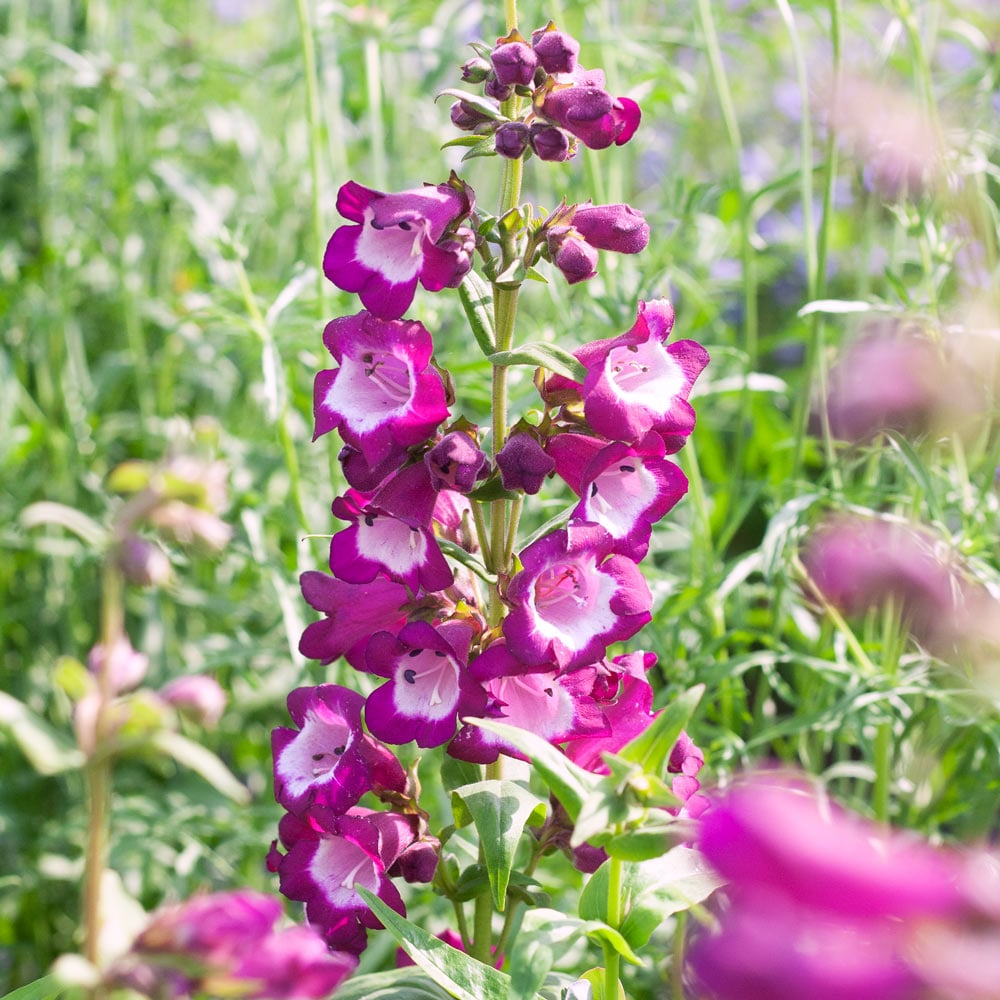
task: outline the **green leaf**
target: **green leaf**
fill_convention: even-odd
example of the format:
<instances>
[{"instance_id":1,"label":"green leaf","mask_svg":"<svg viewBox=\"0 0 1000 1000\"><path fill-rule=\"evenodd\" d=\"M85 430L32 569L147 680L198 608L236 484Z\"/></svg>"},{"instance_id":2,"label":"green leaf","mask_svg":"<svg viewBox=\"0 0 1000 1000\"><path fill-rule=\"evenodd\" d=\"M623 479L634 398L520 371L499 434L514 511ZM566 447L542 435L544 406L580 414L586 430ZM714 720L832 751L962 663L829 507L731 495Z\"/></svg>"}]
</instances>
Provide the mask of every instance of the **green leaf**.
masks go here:
<instances>
[{"instance_id":1,"label":"green leaf","mask_svg":"<svg viewBox=\"0 0 1000 1000\"><path fill-rule=\"evenodd\" d=\"M66 736L39 717L20 701L7 693L0 691L0 727L7 729L35 771L42 775L52 775L81 767L84 762L84 755Z\"/></svg>"},{"instance_id":2,"label":"green leaf","mask_svg":"<svg viewBox=\"0 0 1000 1000\"><path fill-rule=\"evenodd\" d=\"M54 975L46 975L5 995L1 1000L51 1000L62 995L66 991L63 985Z\"/></svg>"},{"instance_id":3,"label":"green leaf","mask_svg":"<svg viewBox=\"0 0 1000 1000\"><path fill-rule=\"evenodd\" d=\"M601 778L575 765L561 752L541 737L529 731L492 720L470 718L464 721L500 736L531 759L534 769L565 808L571 819L575 821L586 798L598 788Z\"/></svg>"},{"instance_id":4,"label":"green leaf","mask_svg":"<svg viewBox=\"0 0 1000 1000\"><path fill-rule=\"evenodd\" d=\"M555 959L552 949L543 944L528 940L518 940L518 946L511 957L510 977L511 982L508 1000L534 1000L538 991L543 985Z\"/></svg>"},{"instance_id":5,"label":"green leaf","mask_svg":"<svg viewBox=\"0 0 1000 1000\"><path fill-rule=\"evenodd\" d=\"M581 936L600 943L607 943L630 962L641 966L642 961L625 937L601 919L585 919L553 909L535 909L525 914L519 941L528 940L547 947L555 954L565 954Z\"/></svg>"},{"instance_id":6,"label":"green leaf","mask_svg":"<svg viewBox=\"0 0 1000 1000\"><path fill-rule=\"evenodd\" d=\"M168 730L161 730L150 737L148 744L161 751L166 753L179 763L197 773L222 794L240 804L247 804L250 800L250 794L247 788L237 779L219 757L202 745L178 733Z\"/></svg>"},{"instance_id":7,"label":"green leaf","mask_svg":"<svg viewBox=\"0 0 1000 1000\"><path fill-rule=\"evenodd\" d=\"M637 863L622 864L620 896L622 911L625 915L620 928L622 935L633 949L641 949L648 941L653 932L670 916L701 902L724 882L698 852L678 845L661 857ZM610 862L606 862L590 879L580 895L579 912L582 919L604 921L608 920L608 895Z\"/></svg>"},{"instance_id":8,"label":"green leaf","mask_svg":"<svg viewBox=\"0 0 1000 1000\"><path fill-rule=\"evenodd\" d=\"M603 779L598 787L586 797L575 820L570 846L574 848L591 841L599 846L602 842L601 835L609 836L614 828L630 822L640 822L646 811L633 797L623 793L614 779L609 776Z\"/></svg>"},{"instance_id":9,"label":"green leaf","mask_svg":"<svg viewBox=\"0 0 1000 1000\"><path fill-rule=\"evenodd\" d=\"M445 96L453 97L472 107L477 111L489 118L496 121L507 121L506 117L495 102L483 96L456 89L446 89L437 94L438 98Z\"/></svg>"},{"instance_id":10,"label":"green leaf","mask_svg":"<svg viewBox=\"0 0 1000 1000\"><path fill-rule=\"evenodd\" d=\"M337 989L334 1000L451 1000L450 995L437 985L421 970L409 966L385 972L373 973L352 977Z\"/></svg>"},{"instance_id":11,"label":"green leaf","mask_svg":"<svg viewBox=\"0 0 1000 1000\"><path fill-rule=\"evenodd\" d=\"M504 367L514 365L527 365L544 368L555 373L560 374L576 382L582 383L586 376L586 368L568 351L551 343L541 342L530 342L514 350L495 353L488 356L488 360L495 365Z\"/></svg>"},{"instance_id":12,"label":"green leaf","mask_svg":"<svg viewBox=\"0 0 1000 1000\"><path fill-rule=\"evenodd\" d=\"M839 314L860 313L874 311L892 311L894 307L884 304L853 300L827 299L829 300L814 300L803 306L797 313L797 317L804 317L814 313L833 314Z\"/></svg>"},{"instance_id":13,"label":"green leaf","mask_svg":"<svg viewBox=\"0 0 1000 1000\"><path fill-rule=\"evenodd\" d=\"M459 787L452 794L453 803L460 802L468 811L476 827L483 850L495 906L500 913L505 909L506 893L517 847L526 824L535 816L540 823L545 815L545 802L519 782L490 779ZM457 810L456 822L463 825Z\"/></svg>"},{"instance_id":14,"label":"green leaf","mask_svg":"<svg viewBox=\"0 0 1000 1000\"><path fill-rule=\"evenodd\" d=\"M104 545L108 535L100 524L82 512L65 504L49 501L39 501L24 508L20 515L20 523L24 528L29 530L45 524L55 525L66 529L77 535L84 543L95 548Z\"/></svg>"},{"instance_id":15,"label":"green leaf","mask_svg":"<svg viewBox=\"0 0 1000 1000\"><path fill-rule=\"evenodd\" d=\"M692 839L691 825L687 821L655 822L647 822L637 829L624 832L609 839L601 845L609 855L625 861L638 862L660 857L679 844Z\"/></svg>"},{"instance_id":16,"label":"green leaf","mask_svg":"<svg viewBox=\"0 0 1000 1000\"><path fill-rule=\"evenodd\" d=\"M493 308L493 295L490 287L475 271L470 270L463 279L458 289L461 303L474 336L484 355L489 356L495 351L495 332Z\"/></svg>"},{"instance_id":17,"label":"green leaf","mask_svg":"<svg viewBox=\"0 0 1000 1000\"><path fill-rule=\"evenodd\" d=\"M508 1000L510 981L508 976L452 947L398 914L374 894L362 886L356 885L356 890L389 932L423 971L458 1000Z\"/></svg>"},{"instance_id":18,"label":"green leaf","mask_svg":"<svg viewBox=\"0 0 1000 1000\"><path fill-rule=\"evenodd\" d=\"M661 778L665 775L670 754L681 732L690 720L705 690L705 684L697 685L675 698L670 705L661 711L649 727L618 751L618 756L639 764L646 773Z\"/></svg>"}]
</instances>

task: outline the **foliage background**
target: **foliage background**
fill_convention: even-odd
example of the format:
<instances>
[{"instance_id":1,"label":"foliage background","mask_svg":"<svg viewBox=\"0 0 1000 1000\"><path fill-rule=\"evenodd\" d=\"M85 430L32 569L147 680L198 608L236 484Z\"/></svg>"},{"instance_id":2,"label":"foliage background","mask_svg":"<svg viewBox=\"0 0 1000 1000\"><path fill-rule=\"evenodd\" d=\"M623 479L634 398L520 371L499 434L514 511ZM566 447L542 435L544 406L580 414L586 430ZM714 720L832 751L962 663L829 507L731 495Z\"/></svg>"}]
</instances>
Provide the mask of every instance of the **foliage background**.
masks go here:
<instances>
[{"instance_id":1,"label":"foliage background","mask_svg":"<svg viewBox=\"0 0 1000 1000\"><path fill-rule=\"evenodd\" d=\"M559 279L526 289L522 336L570 346L627 329L638 298L672 297L679 335L705 342L714 360L697 404L700 425L681 457L693 491L656 533L648 567L657 613L640 642L659 653L657 705L698 681L709 686L692 729L714 779L770 757L801 764L858 810L872 812L876 731L886 722L892 732L890 818L934 837L988 838L996 827L1000 772L994 700L968 694L966 672L910 647L892 677L879 672L881 638L874 620L855 624L873 672L805 594L795 553L804 533L831 507L900 512L925 520L981 582L997 586L995 354L977 352L998 325L997 287L967 263L995 264L1000 17L989 0L852 1L838 29L827 2L521 2L521 24L530 29L552 18L583 41L583 64L605 67L611 90L640 100L644 122L631 144L559 165L528 164L525 196L551 209L561 200L628 201L646 213L654 238L640 258L603 259L600 278L569 290ZM207 886L276 889L262 862L280 813L270 794L270 729L285 722L284 697L293 686L341 677L297 655L298 635L311 612L298 595L297 574L323 565L330 501L339 489L335 442L310 443L312 377L326 362L321 326L355 303L315 275L323 241L336 224L335 191L348 178L389 191L441 180L456 165L488 211L497 203L497 163L439 150L454 134L440 89L457 86L467 42L502 34L502 9L464 0L367 5L278 1L3 0L0 20L0 687L69 739L73 704L60 679L65 656L83 659L97 638L100 553L61 527L29 527L22 514L35 501L59 501L105 524L120 500L106 492L107 473L127 458L157 460L177 450L218 456L229 465L231 543L218 557L172 548L173 584L127 595L131 641L150 656L153 686L185 672L211 672L231 695L219 729L202 737L252 790L250 806L233 806L200 777L163 759L128 760L117 769L112 860L128 892L147 908ZM863 301L916 321L976 367L984 398L970 434L881 439L859 448L823 439L809 413L824 372L871 313L798 314L811 298ZM0 729L0 992L31 980L74 946L83 842L82 783L78 772L37 773L11 728ZM842 61L937 109L950 150L951 189L918 200L889 201L865 184L868 162L827 141L823 114L838 31ZM453 294L418 295L412 314L435 333L438 359L454 373L465 413L482 419L489 389ZM308 117L300 10L307 9L317 56L319 116ZM548 875L554 894L571 887L572 872L556 865ZM821 217L826 164L834 165L831 211ZM514 382L522 406L532 406L530 372ZM388 943L371 948L366 968L392 960ZM824 274L814 271L820 239L829 240ZM804 96L796 77L797 56L808 79ZM713 24L722 61L712 65Z\"/></svg>"}]
</instances>

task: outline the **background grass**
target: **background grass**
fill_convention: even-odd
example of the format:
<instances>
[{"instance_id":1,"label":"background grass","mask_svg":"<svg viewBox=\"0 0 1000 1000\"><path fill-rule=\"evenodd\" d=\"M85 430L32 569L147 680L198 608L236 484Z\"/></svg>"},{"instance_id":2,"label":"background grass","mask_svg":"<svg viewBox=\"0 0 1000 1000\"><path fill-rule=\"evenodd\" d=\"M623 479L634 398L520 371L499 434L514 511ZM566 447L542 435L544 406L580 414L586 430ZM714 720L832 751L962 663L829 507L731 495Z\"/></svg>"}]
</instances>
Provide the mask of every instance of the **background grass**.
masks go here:
<instances>
[{"instance_id":1,"label":"background grass","mask_svg":"<svg viewBox=\"0 0 1000 1000\"><path fill-rule=\"evenodd\" d=\"M639 258L603 259L599 278L570 290L559 280L525 289L519 337L576 345L631 326L637 298L671 297L677 309L677 335L701 340L714 358L696 404L700 423L681 458L693 491L658 529L646 567L656 598L655 620L636 642L659 653L657 706L697 681L709 687L692 729L714 780L764 758L799 763L861 812L872 812L878 732L889 733L889 818L938 838L992 837L1000 798L999 730L993 700L968 694L967 664L941 664L911 643L893 674L883 672L880 619L851 623L873 671L805 593L795 557L804 534L831 508L905 513L926 522L972 577L998 585L996 354L981 349L1000 328L996 274L1000 17L989 0L825 3L562 2L548 8L533 0L520 4L526 30L553 18L583 42L582 62L606 68L610 89L639 99L644 122L631 144L557 165L528 163L524 198L550 208L561 200L629 201L647 214L654 237ZM333 441L310 444L312 376L327 364L321 326L357 304L315 275L322 242L337 223L335 191L347 178L390 191L441 180L457 166L487 212L498 203L497 161L458 162L441 88L457 86L467 42L504 33L500 7L454 0L389 5L303 4L313 35L304 43L295 5L274 0L133 4L118 0L4 0L0 19L0 685L58 731L71 732L72 701L58 682L60 657L82 658L98 638L99 553L61 527L27 528L21 514L34 501L56 500L107 524L119 501L106 490L107 473L126 458L157 460L178 449L217 456L229 465L232 541L218 557L172 548L173 584L127 595L131 641L150 656L153 686L184 672L211 672L231 695L221 727L203 737L255 793L250 806L233 807L200 778L161 760L128 760L117 769L112 860L128 892L148 908L203 886L277 888L262 864L280 812L271 799L269 729L285 723L284 697L293 686L341 677L297 656L297 638L312 613L297 594L297 574L323 564L330 500L340 489ZM825 438L813 415L824 373L871 313L797 314L812 299L864 301L918 324L974 368L982 400L967 434L882 437L859 447ZM39 775L0 729L0 992L30 980L76 946L84 821L79 774ZM871 158L828 138L824 113L837 61L897 89L940 126L948 149L948 185L920 198L888 199L871 187ZM411 313L435 333L438 359L455 374L461 410L482 421L489 390L453 294L418 295ZM308 44L315 46L318 101L310 117ZM513 380L518 406L533 406L528 373ZM551 889L571 888L571 872L553 868ZM373 967L392 949L377 945L365 961Z\"/></svg>"}]
</instances>

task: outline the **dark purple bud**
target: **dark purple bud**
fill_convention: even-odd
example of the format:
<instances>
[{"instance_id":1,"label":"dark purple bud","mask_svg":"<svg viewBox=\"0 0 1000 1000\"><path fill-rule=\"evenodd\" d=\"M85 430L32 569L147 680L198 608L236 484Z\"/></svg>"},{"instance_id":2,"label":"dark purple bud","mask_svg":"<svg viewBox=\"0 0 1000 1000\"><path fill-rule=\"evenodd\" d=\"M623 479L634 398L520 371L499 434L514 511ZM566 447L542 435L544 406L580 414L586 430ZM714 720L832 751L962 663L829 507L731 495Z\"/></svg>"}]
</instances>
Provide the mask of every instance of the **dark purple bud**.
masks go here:
<instances>
[{"instance_id":1,"label":"dark purple bud","mask_svg":"<svg viewBox=\"0 0 1000 1000\"><path fill-rule=\"evenodd\" d=\"M485 83L484 92L487 96L501 102L508 100L514 93L514 85L504 84L499 81L495 74L491 74Z\"/></svg>"},{"instance_id":2,"label":"dark purple bud","mask_svg":"<svg viewBox=\"0 0 1000 1000\"><path fill-rule=\"evenodd\" d=\"M521 490L530 495L538 494L544 478L555 469L555 461L544 450L542 446L530 433L513 433L496 457L496 463L500 470L502 484L505 490Z\"/></svg>"},{"instance_id":3,"label":"dark purple bud","mask_svg":"<svg viewBox=\"0 0 1000 1000\"><path fill-rule=\"evenodd\" d=\"M649 242L650 231L642 213L625 204L579 206L572 219L572 225L589 244L598 249L630 254L642 251Z\"/></svg>"},{"instance_id":4,"label":"dark purple bud","mask_svg":"<svg viewBox=\"0 0 1000 1000\"><path fill-rule=\"evenodd\" d=\"M490 122L490 118L466 102L460 100L451 105L450 118L454 126L465 131L473 131L477 128Z\"/></svg>"},{"instance_id":5,"label":"dark purple bud","mask_svg":"<svg viewBox=\"0 0 1000 1000\"><path fill-rule=\"evenodd\" d=\"M594 277L597 273L598 251L585 240L576 234L568 227L557 227L548 235L548 249L552 261L571 285Z\"/></svg>"},{"instance_id":6,"label":"dark purple bud","mask_svg":"<svg viewBox=\"0 0 1000 1000\"><path fill-rule=\"evenodd\" d=\"M528 126L521 122L508 122L501 125L495 133L495 149L499 155L509 159L519 159L528 148L529 132Z\"/></svg>"},{"instance_id":7,"label":"dark purple bud","mask_svg":"<svg viewBox=\"0 0 1000 1000\"><path fill-rule=\"evenodd\" d=\"M491 69L491 65L489 61L480 57L476 57L466 62L462 67L462 78L463 82L475 84L483 83L486 79Z\"/></svg>"},{"instance_id":8,"label":"dark purple bud","mask_svg":"<svg viewBox=\"0 0 1000 1000\"><path fill-rule=\"evenodd\" d=\"M539 123L534 123L529 130L529 144L540 160L552 162L562 162L572 157L576 153L569 134L557 127Z\"/></svg>"},{"instance_id":9,"label":"dark purple bud","mask_svg":"<svg viewBox=\"0 0 1000 1000\"><path fill-rule=\"evenodd\" d=\"M490 59L498 82L504 86L531 85L539 58L530 45L515 28L508 36L498 39L497 45L491 53Z\"/></svg>"},{"instance_id":10,"label":"dark purple bud","mask_svg":"<svg viewBox=\"0 0 1000 1000\"><path fill-rule=\"evenodd\" d=\"M541 66L548 74L572 73L576 67L580 46L578 42L568 34L555 28L554 22L550 21L546 27L533 32L531 38L533 48Z\"/></svg>"},{"instance_id":11,"label":"dark purple bud","mask_svg":"<svg viewBox=\"0 0 1000 1000\"><path fill-rule=\"evenodd\" d=\"M471 436L463 431L455 431L446 435L424 455L424 459L435 490L452 489L466 494L473 489L477 480L484 477L488 471L489 463L484 453L479 449Z\"/></svg>"}]
</instances>

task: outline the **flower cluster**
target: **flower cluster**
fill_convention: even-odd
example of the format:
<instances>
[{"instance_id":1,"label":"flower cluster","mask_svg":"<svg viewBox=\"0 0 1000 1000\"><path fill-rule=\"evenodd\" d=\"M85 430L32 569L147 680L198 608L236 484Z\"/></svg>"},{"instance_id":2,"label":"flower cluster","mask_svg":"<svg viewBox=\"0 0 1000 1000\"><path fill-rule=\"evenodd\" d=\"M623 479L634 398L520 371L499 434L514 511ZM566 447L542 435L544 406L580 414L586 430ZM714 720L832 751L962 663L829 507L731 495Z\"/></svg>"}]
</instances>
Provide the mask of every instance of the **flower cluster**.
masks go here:
<instances>
[{"instance_id":1,"label":"flower cluster","mask_svg":"<svg viewBox=\"0 0 1000 1000\"><path fill-rule=\"evenodd\" d=\"M580 43L549 20L548 25L532 32L529 41L515 29L500 39L492 49L477 45L478 56L463 67L464 81L484 84L485 100L460 93L451 110L452 122L461 129L491 137L496 152L507 158L518 158L532 153L544 161L562 161L576 155L578 141L595 150L626 143L637 130L641 115L639 104L627 97L613 97L605 88L605 76L601 69L585 70L578 62ZM516 118L508 117L501 106L516 95L530 99L530 111Z\"/></svg>"},{"instance_id":2,"label":"flower cluster","mask_svg":"<svg viewBox=\"0 0 1000 1000\"><path fill-rule=\"evenodd\" d=\"M920 1000L927 997L984 1000L996 996L996 948L1000 940L996 890L1000 869L995 857L960 858L899 834L891 835L817 797L799 783L768 776L746 780L713 804L700 823L699 846L706 859L729 882L718 932L702 935L689 956L703 991L716 1000L840 1000Z\"/></svg>"},{"instance_id":3,"label":"flower cluster","mask_svg":"<svg viewBox=\"0 0 1000 1000\"><path fill-rule=\"evenodd\" d=\"M304 597L323 617L307 626L299 642L302 654L327 664L340 657L368 678L368 697L330 683L292 692L287 705L296 728L275 729L273 740L275 795L287 811L268 859L285 896L304 903L307 916L332 948L357 954L378 922L356 890L362 885L402 914L404 904L392 878L424 882L434 877L437 853L407 776L387 744L440 748L459 760L486 765L521 751L475 720L498 720L546 739L588 771L608 773L601 753L617 751L653 723L652 653L613 656L608 647L631 638L651 619L652 597L639 566L649 547L653 527L687 493L687 479L670 457L682 447L696 422L688 397L709 355L694 341L671 340L675 312L665 299L642 302L628 331L563 353L558 374L538 370L542 417L483 430L456 412L454 382L437 360L432 334L420 321L405 316L420 284L430 292L461 285L476 258L499 299L542 258L549 261L573 284L596 274L598 251L638 253L650 239L645 218L628 205L563 204L546 216L514 208L498 220L478 217L474 192L454 173L445 183L386 194L349 182L341 188L337 208L348 222L332 233L323 271L339 288L359 295L363 310L329 321L322 336L333 365L317 373L314 386L314 439L336 430L343 444L340 459L348 489L331 506L342 525L331 537L328 573L306 572L300 580ZM599 148L628 141L639 121L637 105L605 94L602 74L578 67L576 42L550 24L526 41L515 30L465 75L483 82L492 102L531 97L526 118L502 121L491 133L499 149L517 127L541 159L544 143ZM517 549L520 506L550 481L570 500L561 525ZM688 815L697 815L707 803L698 793L702 754L683 733L669 762L674 794ZM495 347L512 341L513 319L507 334L489 334ZM485 105L459 104L452 118ZM361 803L368 794L388 810Z\"/></svg>"},{"instance_id":4,"label":"flower cluster","mask_svg":"<svg viewBox=\"0 0 1000 1000\"><path fill-rule=\"evenodd\" d=\"M107 983L115 988L126 988L164 1000L177 1000L206 995L254 1000L307 1000L326 996L354 971L358 961L352 953L332 952L315 932L303 926L274 930L283 910L276 899L249 890L196 896L158 911L127 952L108 971Z\"/></svg>"}]
</instances>

